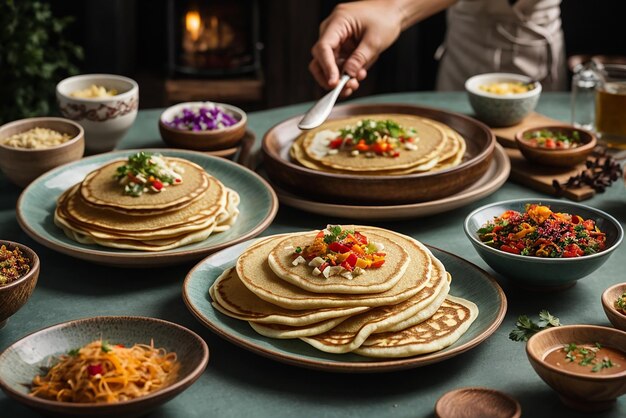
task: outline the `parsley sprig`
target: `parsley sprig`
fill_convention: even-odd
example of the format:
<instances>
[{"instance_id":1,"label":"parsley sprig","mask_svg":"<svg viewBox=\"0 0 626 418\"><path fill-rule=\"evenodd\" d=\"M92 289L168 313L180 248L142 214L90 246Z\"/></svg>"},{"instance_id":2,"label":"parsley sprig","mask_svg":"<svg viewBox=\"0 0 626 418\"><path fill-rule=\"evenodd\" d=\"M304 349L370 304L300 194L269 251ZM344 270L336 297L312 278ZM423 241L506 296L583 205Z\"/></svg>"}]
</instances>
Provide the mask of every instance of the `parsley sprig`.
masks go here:
<instances>
[{"instance_id":1,"label":"parsley sprig","mask_svg":"<svg viewBox=\"0 0 626 418\"><path fill-rule=\"evenodd\" d=\"M555 317L546 310L542 310L539 314L539 321L535 322L526 315L519 316L516 322L516 328L509 333L509 338L514 341L528 341L529 338L536 333L544 329L561 325L559 318Z\"/></svg>"}]
</instances>

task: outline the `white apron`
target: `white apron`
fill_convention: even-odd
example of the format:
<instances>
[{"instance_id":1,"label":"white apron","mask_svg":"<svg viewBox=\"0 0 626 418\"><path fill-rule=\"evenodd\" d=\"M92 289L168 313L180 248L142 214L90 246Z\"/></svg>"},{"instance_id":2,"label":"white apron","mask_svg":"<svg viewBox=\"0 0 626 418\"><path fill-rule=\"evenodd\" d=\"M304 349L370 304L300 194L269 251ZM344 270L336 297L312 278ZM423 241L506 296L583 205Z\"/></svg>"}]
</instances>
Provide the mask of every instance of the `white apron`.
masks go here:
<instances>
[{"instance_id":1,"label":"white apron","mask_svg":"<svg viewBox=\"0 0 626 418\"><path fill-rule=\"evenodd\" d=\"M461 0L447 10L447 32L444 44L438 51L438 58L441 58L437 82L437 90L463 90L466 79L477 74L491 72L507 72L523 74L540 81L544 90L566 90L566 68L563 35L560 16L560 0L517 0L512 7L507 0Z\"/></svg>"}]
</instances>

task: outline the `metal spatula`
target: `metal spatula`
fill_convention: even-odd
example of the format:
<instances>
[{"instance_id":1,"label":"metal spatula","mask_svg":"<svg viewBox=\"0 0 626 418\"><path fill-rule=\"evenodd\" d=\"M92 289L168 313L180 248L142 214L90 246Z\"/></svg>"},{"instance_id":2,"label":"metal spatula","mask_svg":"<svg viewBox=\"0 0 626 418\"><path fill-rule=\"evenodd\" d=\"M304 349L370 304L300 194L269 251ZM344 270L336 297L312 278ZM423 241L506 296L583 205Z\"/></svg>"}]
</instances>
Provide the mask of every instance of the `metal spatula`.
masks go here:
<instances>
[{"instance_id":1,"label":"metal spatula","mask_svg":"<svg viewBox=\"0 0 626 418\"><path fill-rule=\"evenodd\" d=\"M331 91L324 96L309 109L299 123L298 127L303 130L313 129L319 126L327 119L340 93L345 85L350 79L350 75L343 75L340 79L338 85Z\"/></svg>"}]
</instances>

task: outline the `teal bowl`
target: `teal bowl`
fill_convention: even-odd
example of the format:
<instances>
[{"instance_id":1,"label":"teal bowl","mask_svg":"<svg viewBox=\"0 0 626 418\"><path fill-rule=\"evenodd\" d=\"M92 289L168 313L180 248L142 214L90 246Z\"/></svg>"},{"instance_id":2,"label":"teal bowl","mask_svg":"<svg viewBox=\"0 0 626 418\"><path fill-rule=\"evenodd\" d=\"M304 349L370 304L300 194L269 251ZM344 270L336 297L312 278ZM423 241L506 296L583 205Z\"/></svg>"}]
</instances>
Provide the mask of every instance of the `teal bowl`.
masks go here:
<instances>
[{"instance_id":1,"label":"teal bowl","mask_svg":"<svg viewBox=\"0 0 626 418\"><path fill-rule=\"evenodd\" d=\"M209 355L208 347L202 338L186 328L168 321L145 317L103 316L70 321L49 327L28 335L7 348L0 356L0 387L8 396L45 415L61 416L130 418L144 415L151 410L173 398L194 383L201 375L207 366ZM46 400L29 395L29 386L35 376L43 373L41 369L57 356L101 338L113 343L131 346L137 343L149 344L153 339L155 347L163 347L169 352L175 352L181 367L176 381L168 386L135 399L114 403L82 404Z\"/></svg>"},{"instance_id":2,"label":"teal bowl","mask_svg":"<svg viewBox=\"0 0 626 418\"><path fill-rule=\"evenodd\" d=\"M618 221L610 215L597 209L580 204L553 199L533 199L527 198L497 202L484 206L475 210L466 217L464 224L465 233L480 256L493 270L508 278L521 287L540 290L556 290L565 288L575 285L576 281L589 275L606 262L615 249L619 246L623 239L623 229ZM515 210L523 213L527 203L539 203L550 206L552 211L575 214L587 219L593 219L600 230L606 233L606 249L596 254L573 258L544 258L518 255L505 252L486 245L480 241L477 232L486 222L492 220L507 210Z\"/></svg>"}]
</instances>

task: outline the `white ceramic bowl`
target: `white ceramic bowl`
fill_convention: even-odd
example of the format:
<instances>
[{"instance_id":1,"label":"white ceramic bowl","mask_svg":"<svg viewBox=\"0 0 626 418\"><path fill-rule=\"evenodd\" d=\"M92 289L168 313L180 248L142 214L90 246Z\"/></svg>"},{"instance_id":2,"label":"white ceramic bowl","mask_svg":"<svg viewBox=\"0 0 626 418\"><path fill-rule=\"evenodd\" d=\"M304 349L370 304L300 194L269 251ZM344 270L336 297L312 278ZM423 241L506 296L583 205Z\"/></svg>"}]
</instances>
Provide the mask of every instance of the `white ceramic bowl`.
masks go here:
<instances>
[{"instance_id":1,"label":"white ceramic bowl","mask_svg":"<svg viewBox=\"0 0 626 418\"><path fill-rule=\"evenodd\" d=\"M111 151L132 125L137 114L139 99L139 91L138 84L130 78L109 74L88 74L71 77L63 80L57 84L56 91L57 101L61 112L64 117L75 121L85 129L85 143L87 152L92 153ZM101 98L79 98L71 96L74 91L88 89L93 84L118 91L118 95Z\"/></svg>"},{"instance_id":2,"label":"white ceramic bowl","mask_svg":"<svg viewBox=\"0 0 626 418\"><path fill-rule=\"evenodd\" d=\"M479 119L493 127L511 126L520 122L529 114L534 110L539 99L542 89L541 84L535 80L535 87L528 92L508 95L501 95L490 93L480 89L480 86L498 82L515 82L530 83L534 81L532 78L522 75L509 73L487 73L474 76L468 79L465 84L471 106Z\"/></svg>"}]
</instances>

